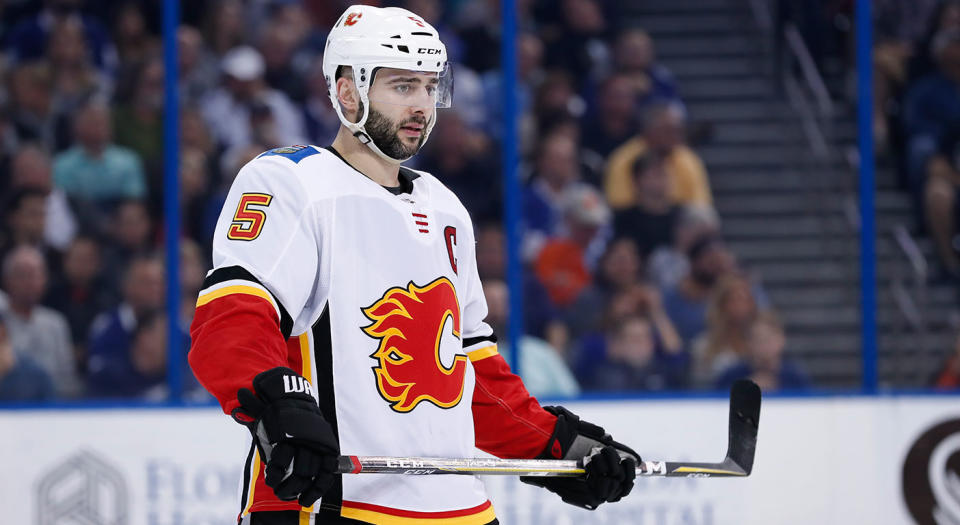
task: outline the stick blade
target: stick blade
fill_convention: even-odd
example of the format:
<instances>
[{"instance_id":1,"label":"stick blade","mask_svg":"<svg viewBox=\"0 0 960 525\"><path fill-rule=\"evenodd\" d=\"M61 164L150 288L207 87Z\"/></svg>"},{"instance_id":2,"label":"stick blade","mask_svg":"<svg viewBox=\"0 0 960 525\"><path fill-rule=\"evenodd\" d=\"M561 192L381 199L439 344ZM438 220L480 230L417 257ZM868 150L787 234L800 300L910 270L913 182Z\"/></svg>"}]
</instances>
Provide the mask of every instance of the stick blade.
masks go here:
<instances>
[{"instance_id":1,"label":"stick blade","mask_svg":"<svg viewBox=\"0 0 960 525\"><path fill-rule=\"evenodd\" d=\"M742 379L737 381L732 385L730 395L729 438L728 445L727 460L731 461L744 471L745 475L749 475L752 471L757 441L761 402L761 390L753 381Z\"/></svg>"}]
</instances>

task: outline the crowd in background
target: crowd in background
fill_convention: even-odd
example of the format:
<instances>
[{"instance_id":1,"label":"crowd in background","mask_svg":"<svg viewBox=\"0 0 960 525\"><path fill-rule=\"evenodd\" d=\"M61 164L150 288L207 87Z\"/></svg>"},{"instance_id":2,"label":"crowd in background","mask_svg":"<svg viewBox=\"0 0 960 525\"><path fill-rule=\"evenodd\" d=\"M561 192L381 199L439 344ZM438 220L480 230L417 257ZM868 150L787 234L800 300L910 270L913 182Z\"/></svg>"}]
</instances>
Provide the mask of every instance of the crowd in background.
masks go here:
<instances>
[{"instance_id":1,"label":"crowd in background","mask_svg":"<svg viewBox=\"0 0 960 525\"><path fill-rule=\"evenodd\" d=\"M874 135L879 166L896 171L900 185L911 197L918 231L933 240L937 256L936 279L960 286L960 208L957 197L960 193L960 0L886 0L877 6L873 57L874 69ZM960 384L960 335L954 347L931 383L938 388L957 388Z\"/></svg>"},{"instance_id":2,"label":"crowd in background","mask_svg":"<svg viewBox=\"0 0 960 525\"><path fill-rule=\"evenodd\" d=\"M194 302L209 264L212 233L227 190L240 167L265 150L293 144L329 145L340 125L328 98L320 63L326 33L350 2L325 0L212 0L183 2L183 23L178 32L180 120L180 285L183 301L176 320L164 314L163 215L163 68L156 1L47 0L37 2L5 2L0 18L3 52L0 98L0 192L4 198L0 259L0 400L100 397L164 398L167 349L186 352ZM751 377L767 390L806 388L807 376L784 355L788 338L760 284L742 269L722 238L706 167L686 138L687 114L680 86L656 58L654 40L612 0L520 1L518 63L523 192L522 236L525 336L520 340L522 377L534 395L563 396L593 390L723 389L739 377ZM433 173L460 196L475 221L478 265L490 311L488 322L504 336L510 316L506 283L499 143L502 130L499 0L372 2L409 8L438 29L456 74L454 108L441 110L433 137L409 165ZM167 342L167 322L181 327L182 341ZM195 381L187 381L188 396L203 396ZM512 351L501 336L501 354Z\"/></svg>"}]
</instances>

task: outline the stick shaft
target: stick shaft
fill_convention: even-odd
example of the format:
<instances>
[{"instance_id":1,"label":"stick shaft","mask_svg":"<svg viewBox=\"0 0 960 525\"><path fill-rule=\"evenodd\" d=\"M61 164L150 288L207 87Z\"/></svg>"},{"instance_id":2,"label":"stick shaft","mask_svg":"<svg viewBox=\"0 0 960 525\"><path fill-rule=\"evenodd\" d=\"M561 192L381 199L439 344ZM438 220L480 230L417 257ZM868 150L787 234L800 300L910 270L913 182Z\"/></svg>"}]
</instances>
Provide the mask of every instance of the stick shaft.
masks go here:
<instances>
[{"instance_id":1,"label":"stick shaft","mask_svg":"<svg viewBox=\"0 0 960 525\"><path fill-rule=\"evenodd\" d=\"M364 474L368 473L418 475L454 474L469 475L503 475L557 477L576 477L584 475L584 470L575 460L564 460L457 458L392 457L384 456L341 456L337 473L346 474ZM733 463L693 463L650 461L644 461L637 467L636 476L677 477L741 477L747 475Z\"/></svg>"}]
</instances>

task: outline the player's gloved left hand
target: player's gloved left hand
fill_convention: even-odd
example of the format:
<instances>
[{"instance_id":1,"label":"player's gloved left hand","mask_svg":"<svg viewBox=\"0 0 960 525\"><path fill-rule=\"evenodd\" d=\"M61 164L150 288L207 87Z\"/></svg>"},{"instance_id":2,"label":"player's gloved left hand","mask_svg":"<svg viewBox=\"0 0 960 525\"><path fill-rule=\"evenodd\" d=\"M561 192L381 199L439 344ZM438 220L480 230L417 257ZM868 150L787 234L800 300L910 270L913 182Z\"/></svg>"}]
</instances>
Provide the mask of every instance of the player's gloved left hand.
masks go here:
<instances>
[{"instance_id":1,"label":"player's gloved left hand","mask_svg":"<svg viewBox=\"0 0 960 525\"><path fill-rule=\"evenodd\" d=\"M233 412L233 418L250 429L261 456L266 465L265 483L272 488L279 499L288 501L297 500L301 506L310 506L326 492L333 483L339 454L338 441L330 425L323 416L316 401L309 391L310 383L289 368L277 367L258 374L252 382L255 392L245 388L238 390L238 400L241 406Z\"/></svg>"},{"instance_id":2,"label":"player's gloved left hand","mask_svg":"<svg viewBox=\"0 0 960 525\"><path fill-rule=\"evenodd\" d=\"M641 460L640 456L630 448L617 442L599 426L584 421L563 407L546 406L546 410L557 416L556 426L547 446L537 459L575 459L583 463L587 475L577 478L521 476L520 481L545 488L559 495L564 502L592 511L605 502L615 502L629 494L634 484L636 466Z\"/></svg>"}]
</instances>

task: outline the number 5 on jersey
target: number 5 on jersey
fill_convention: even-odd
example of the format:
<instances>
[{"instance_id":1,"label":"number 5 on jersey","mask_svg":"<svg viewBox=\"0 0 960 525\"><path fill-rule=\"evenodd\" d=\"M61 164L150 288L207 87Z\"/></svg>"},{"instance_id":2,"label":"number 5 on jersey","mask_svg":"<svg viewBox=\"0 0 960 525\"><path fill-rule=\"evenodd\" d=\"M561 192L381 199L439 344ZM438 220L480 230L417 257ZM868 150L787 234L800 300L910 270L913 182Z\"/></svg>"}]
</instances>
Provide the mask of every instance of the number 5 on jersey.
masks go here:
<instances>
[{"instance_id":1,"label":"number 5 on jersey","mask_svg":"<svg viewBox=\"0 0 960 525\"><path fill-rule=\"evenodd\" d=\"M237 209L227 233L228 239L248 241L256 239L260 235L266 219L265 211L256 208L269 206L272 200L273 195L258 193L245 193L241 196Z\"/></svg>"}]
</instances>

